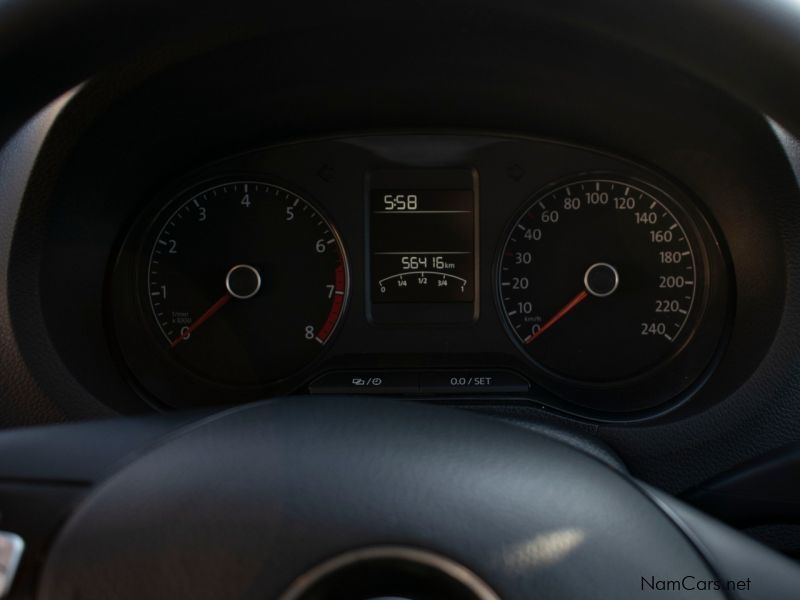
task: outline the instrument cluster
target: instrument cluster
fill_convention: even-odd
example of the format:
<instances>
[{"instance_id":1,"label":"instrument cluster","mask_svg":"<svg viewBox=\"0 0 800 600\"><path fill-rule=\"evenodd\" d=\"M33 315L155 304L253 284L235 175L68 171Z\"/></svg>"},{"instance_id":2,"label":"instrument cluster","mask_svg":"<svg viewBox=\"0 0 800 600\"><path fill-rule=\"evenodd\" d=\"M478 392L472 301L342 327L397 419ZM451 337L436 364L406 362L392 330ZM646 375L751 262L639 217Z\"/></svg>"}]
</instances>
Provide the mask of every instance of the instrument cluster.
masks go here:
<instances>
[{"instance_id":1,"label":"instrument cluster","mask_svg":"<svg viewBox=\"0 0 800 600\"><path fill-rule=\"evenodd\" d=\"M595 419L627 419L660 413L688 398L714 367L733 308L725 248L705 202L667 174L605 152L544 140L515 137L408 134L310 140L261 149L217 161L168 184L151 199L126 234L113 269L109 298L114 339L123 361L143 395L160 404L180 406L249 399L294 392L386 394L512 402L534 402Z\"/></svg>"}]
</instances>

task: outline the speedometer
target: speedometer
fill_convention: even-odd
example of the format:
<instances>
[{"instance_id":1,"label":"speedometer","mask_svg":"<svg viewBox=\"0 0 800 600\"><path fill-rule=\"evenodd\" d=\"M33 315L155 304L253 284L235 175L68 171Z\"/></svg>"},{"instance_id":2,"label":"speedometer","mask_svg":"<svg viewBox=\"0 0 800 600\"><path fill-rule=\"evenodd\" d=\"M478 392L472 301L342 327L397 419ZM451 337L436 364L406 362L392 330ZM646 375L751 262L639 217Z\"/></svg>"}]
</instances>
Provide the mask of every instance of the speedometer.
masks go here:
<instances>
[{"instance_id":1,"label":"speedometer","mask_svg":"<svg viewBox=\"0 0 800 600\"><path fill-rule=\"evenodd\" d=\"M708 280L708 266L696 225L681 204L667 192L636 179L614 176L587 176L563 182L534 197L511 228L500 258L497 284L501 308L514 339L529 357L549 372L566 379L589 384L616 384L642 377L670 361L688 343L703 312Z\"/></svg>"}]
</instances>

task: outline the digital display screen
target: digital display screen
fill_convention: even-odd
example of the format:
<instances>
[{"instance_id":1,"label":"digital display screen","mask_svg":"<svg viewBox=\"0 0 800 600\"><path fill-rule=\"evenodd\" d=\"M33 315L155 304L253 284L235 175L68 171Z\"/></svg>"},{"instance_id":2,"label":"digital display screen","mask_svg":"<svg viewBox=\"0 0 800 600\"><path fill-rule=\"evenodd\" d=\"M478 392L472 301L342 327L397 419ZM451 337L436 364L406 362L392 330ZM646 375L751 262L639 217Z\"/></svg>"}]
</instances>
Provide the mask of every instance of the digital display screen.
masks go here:
<instances>
[{"instance_id":1,"label":"digital display screen","mask_svg":"<svg viewBox=\"0 0 800 600\"><path fill-rule=\"evenodd\" d=\"M373 189L370 193L372 303L469 303L474 301L475 269L475 198L472 190Z\"/></svg>"}]
</instances>

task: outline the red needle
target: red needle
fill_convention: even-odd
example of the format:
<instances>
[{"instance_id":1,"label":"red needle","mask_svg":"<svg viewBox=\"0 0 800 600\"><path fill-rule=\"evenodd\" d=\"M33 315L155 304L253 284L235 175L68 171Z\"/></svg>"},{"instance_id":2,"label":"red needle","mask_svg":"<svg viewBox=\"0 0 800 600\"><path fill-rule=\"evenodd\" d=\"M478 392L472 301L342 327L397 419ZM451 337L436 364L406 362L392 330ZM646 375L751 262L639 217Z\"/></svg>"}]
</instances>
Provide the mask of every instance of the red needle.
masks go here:
<instances>
[{"instance_id":1,"label":"red needle","mask_svg":"<svg viewBox=\"0 0 800 600\"><path fill-rule=\"evenodd\" d=\"M528 336L524 341L526 345L531 343L551 327L580 303L587 298L589 294L586 290L583 290L571 300L552 317L537 331Z\"/></svg>"},{"instance_id":2,"label":"red needle","mask_svg":"<svg viewBox=\"0 0 800 600\"><path fill-rule=\"evenodd\" d=\"M211 317L225 305L226 305L231 298L230 294L226 293L197 319L193 321L191 325L179 335L176 339L171 342L170 347L174 348L182 341L186 339L201 325Z\"/></svg>"}]
</instances>

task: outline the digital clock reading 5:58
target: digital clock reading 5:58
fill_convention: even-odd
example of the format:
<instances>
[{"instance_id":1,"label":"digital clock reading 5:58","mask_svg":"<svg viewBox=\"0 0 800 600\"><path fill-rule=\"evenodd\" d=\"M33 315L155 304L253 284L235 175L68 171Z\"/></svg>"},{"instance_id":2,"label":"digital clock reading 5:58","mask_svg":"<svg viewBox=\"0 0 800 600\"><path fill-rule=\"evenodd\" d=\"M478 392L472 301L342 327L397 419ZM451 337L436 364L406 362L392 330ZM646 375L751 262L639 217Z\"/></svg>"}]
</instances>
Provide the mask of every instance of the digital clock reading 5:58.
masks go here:
<instances>
[{"instance_id":1,"label":"digital clock reading 5:58","mask_svg":"<svg viewBox=\"0 0 800 600\"><path fill-rule=\"evenodd\" d=\"M472 190L377 190L370 192L371 233L372 303L404 303L473 302L475 253L474 226L474 196Z\"/></svg>"}]
</instances>

